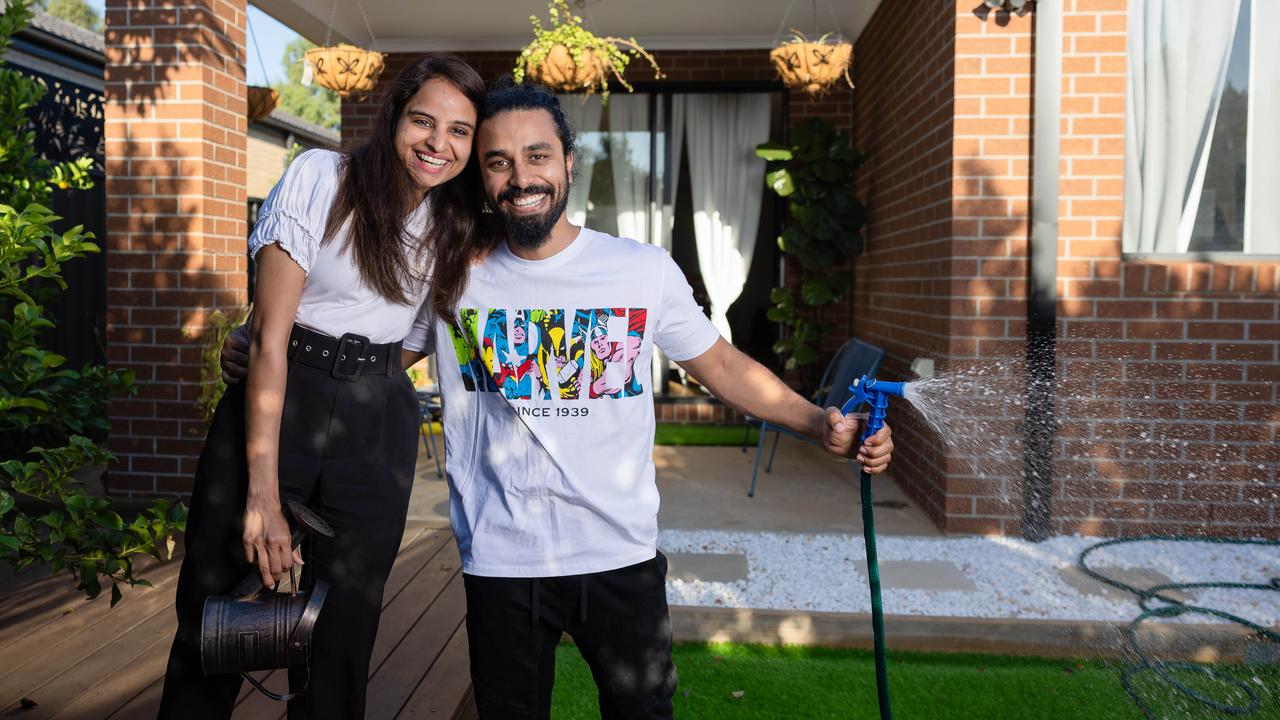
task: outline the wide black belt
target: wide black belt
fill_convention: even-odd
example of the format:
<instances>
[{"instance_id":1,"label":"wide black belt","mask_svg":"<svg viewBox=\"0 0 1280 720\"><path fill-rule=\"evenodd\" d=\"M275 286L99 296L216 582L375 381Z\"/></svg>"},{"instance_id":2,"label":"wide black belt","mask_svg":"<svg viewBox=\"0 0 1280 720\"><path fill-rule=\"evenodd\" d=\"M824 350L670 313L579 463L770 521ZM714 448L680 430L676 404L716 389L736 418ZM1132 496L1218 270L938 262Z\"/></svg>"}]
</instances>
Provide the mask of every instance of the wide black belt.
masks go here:
<instances>
[{"instance_id":1,"label":"wide black belt","mask_svg":"<svg viewBox=\"0 0 1280 720\"><path fill-rule=\"evenodd\" d=\"M401 342L373 344L366 337L352 333L346 333L339 339L295 324L290 335L288 355L291 361L330 372L335 378L353 381L362 375L385 374L388 378L401 369L400 364Z\"/></svg>"}]
</instances>

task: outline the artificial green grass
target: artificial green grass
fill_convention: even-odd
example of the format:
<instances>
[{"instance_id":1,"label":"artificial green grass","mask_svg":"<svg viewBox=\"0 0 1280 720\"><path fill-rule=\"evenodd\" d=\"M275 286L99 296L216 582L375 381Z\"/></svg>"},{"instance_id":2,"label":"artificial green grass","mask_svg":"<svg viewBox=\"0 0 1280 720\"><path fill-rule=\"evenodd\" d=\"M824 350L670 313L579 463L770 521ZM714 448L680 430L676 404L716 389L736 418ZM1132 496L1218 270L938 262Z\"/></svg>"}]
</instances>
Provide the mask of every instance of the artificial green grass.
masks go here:
<instances>
[{"instance_id":1,"label":"artificial green grass","mask_svg":"<svg viewBox=\"0 0 1280 720\"><path fill-rule=\"evenodd\" d=\"M684 446L742 446L745 428L741 425L686 424L675 423L657 423L655 437L655 445ZM758 430L753 428L750 432L748 444L753 445L757 442Z\"/></svg>"},{"instance_id":2,"label":"artificial green grass","mask_svg":"<svg viewBox=\"0 0 1280 720\"><path fill-rule=\"evenodd\" d=\"M1141 720L1142 714L1120 685L1120 665L1106 662L963 654L889 652L890 687L895 718L906 720L1111 720ZM676 717L699 720L866 719L878 718L873 657L869 650L733 645L680 644L672 652L680 680L675 699ZM599 718L597 692L588 668L572 644L558 647L553 713L555 720ZM1252 684L1264 698L1263 706L1249 720L1280 718L1280 667L1223 667ZM1228 716L1199 709L1143 677L1135 683L1161 718L1222 718Z\"/></svg>"}]
</instances>

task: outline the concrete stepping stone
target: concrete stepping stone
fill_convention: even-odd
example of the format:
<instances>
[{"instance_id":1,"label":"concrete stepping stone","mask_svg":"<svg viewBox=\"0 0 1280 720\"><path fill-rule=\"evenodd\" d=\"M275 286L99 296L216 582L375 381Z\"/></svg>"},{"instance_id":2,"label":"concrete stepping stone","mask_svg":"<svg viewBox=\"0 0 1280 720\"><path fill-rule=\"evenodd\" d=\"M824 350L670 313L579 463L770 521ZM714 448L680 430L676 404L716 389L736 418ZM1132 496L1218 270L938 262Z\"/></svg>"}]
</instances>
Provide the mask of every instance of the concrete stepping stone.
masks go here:
<instances>
[{"instance_id":1,"label":"concrete stepping stone","mask_svg":"<svg viewBox=\"0 0 1280 720\"><path fill-rule=\"evenodd\" d=\"M978 590L973 581L964 574L960 567L951 562L940 561L886 560L879 563L881 585L882 589L918 589L936 591L953 591L972 592ZM866 560L858 560L853 563L864 577L868 576Z\"/></svg>"},{"instance_id":2,"label":"concrete stepping stone","mask_svg":"<svg viewBox=\"0 0 1280 720\"><path fill-rule=\"evenodd\" d=\"M668 579L679 579L683 581L723 582L746 581L748 574L747 555L740 553L688 553L663 551L668 560Z\"/></svg>"},{"instance_id":3,"label":"concrete stepping stone","mask_svg":"<svg viewBox=\"0 0 1280 720\"><path fill-rule=\"evenodd\" d=\"M1138 596L1103 583L1086 574L1076 565L1058 568L1058 573L1067 584L1083 594L1098 596L1115 601L1128 601L1137 602ZM1143 589L1166 583L1172 582L1171 578L1157 571L1144 568L1133 569L1105 566L1093 567L1093 569L1108 577L1135 588ZM1184 602L1193 600L1194 596L1186 591L1166 590L1160 594ZM1158 602L1152 607L1159 606Z\"/></svg>"}]
</instances>

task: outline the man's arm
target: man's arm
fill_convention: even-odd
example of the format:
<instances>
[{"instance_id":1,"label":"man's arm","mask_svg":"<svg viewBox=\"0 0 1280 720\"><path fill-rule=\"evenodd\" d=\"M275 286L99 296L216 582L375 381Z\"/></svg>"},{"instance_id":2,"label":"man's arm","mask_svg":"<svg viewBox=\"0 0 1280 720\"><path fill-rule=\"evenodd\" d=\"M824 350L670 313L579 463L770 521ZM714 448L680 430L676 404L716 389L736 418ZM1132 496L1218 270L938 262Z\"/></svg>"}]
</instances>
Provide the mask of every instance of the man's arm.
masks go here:
<instances>
[{"instance_id":1,"label":"man's arm","mask_svg":"<svg viewBox=\"0 0 1280 720\"><path fill-rule=\"evenodd\" d=\"M693 376L717 398L745 414L766 420L802 434L823 445L828 450L841 456L856 457L869 473L876 474L887 468L893 446L888 426L867 440L865 446L856 448L860 422L856 416L844 416L835 408L822 409L797 394L766 368L720 338L710 349L695 358L677 363Z\"/></svg>"}]
</instances>

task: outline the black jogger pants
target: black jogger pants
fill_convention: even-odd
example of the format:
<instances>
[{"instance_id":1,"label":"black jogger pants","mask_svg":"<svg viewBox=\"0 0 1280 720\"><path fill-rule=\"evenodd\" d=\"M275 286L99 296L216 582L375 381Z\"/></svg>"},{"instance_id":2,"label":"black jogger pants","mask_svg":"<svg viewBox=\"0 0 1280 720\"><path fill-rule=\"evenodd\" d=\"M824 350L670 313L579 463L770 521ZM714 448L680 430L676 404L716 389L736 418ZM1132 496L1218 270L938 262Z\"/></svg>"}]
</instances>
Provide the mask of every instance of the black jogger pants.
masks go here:
<instances>
[{"instance_id":1,"label":"black jogger pants","mask_svg":"<svg viewBox=\"0 0 1280 720\"><path fill-rule=\"evenodd\" d=\"M336 537L309 539L304 546L303 588L314 578L328 581L329 591L312 638L310 681L303 695L289 703L289 719L363 718L370 659L378 625L384 587L403 534L417 453L418 406L411 383L403 372L363 375L354 380L336 379L328 372L291 361L281 425L279 476L281 501L300 500L313 509L333 527ZM230 387L218 407L199 460L188 520L185 555L177 589L178 631L169 657L160 717L187 720L230 718L242 680L238 675L204 676L200 666L199 637L203 604L207 596L226 594L255 568L246 561L241 539L248 482L245 443L245 382Z\"/></svg>"}]
</instances>

